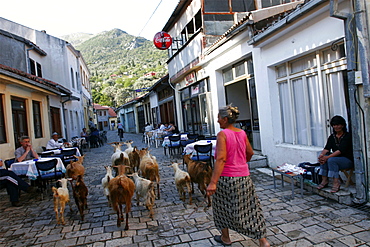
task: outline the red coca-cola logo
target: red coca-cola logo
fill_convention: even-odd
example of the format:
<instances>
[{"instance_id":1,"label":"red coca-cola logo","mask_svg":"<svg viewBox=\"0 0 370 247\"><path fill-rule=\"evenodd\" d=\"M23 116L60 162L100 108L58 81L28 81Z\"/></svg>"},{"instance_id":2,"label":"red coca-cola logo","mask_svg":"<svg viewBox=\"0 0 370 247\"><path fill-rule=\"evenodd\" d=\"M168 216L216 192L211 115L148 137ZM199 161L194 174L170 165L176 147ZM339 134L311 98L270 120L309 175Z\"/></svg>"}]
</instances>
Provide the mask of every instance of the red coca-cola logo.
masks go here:
<instances>
[{"instance_id":1,"label":"red coca-cola logo","mask_svg":"<svg viewBox=\"0 0 370 247\"><path fill-rule=\"evenodd\" d=\"M156 33L153 40L154 45L159 49L162 50L168 49L171 46L172 42L172 37L167 33L163 31Z\"/></svg>"}]
</instances>

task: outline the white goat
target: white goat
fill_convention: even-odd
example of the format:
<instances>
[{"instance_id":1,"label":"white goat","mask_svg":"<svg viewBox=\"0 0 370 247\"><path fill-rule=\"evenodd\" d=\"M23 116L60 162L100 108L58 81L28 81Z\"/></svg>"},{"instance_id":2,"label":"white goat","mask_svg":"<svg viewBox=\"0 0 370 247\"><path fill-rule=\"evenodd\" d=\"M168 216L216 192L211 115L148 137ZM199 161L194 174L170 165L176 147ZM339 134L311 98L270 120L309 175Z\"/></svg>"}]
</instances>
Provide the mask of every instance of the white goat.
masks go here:
<instances>
[{"instance_id":1,"label":"white goat","mask_svg":"<svg viewBox=\"0 0 370 247\"><path fill-rule=\"evenodd\" d=\"M124 151L127 155L133 151L133 147L132 146L133 142L134 141L130 140L123 143L128 147L124 150Z\"/></svg>"},{"instance_id":2,"label":"white goat","mask_svg":"<svg viewBox=\"0 0 370 247\"><path fill-rule=\"evenodd\" d=\"M181 170L179 167L178 163L172 163L171 167L172 166L173 168L175 173L174 180L175 178L175 183L181 199L183 201L185 201L185 192L184 187L186 186L188 191L189 197L189 203L191 206L192 202L191 182L191 180L190 175L186 172Z\"/></svg>"},{"instance_id":3,"label":"white goat","mask_svg":"<svg viewBox=\"0 0 370 247\"><path fill-rule=\"evenodd\" d=\"M67 186L67 179L63 178L64 179L57 180L62 183L62 187L57 188L53 186L52 189L53 193L54 209L56 216L57 224L58 224L62 223L64 226L65 222L64 216L65 206L68 201L69 204L69 192Z\"/></svg>"},{"instance_id":4,"label":"white goat","mask_svg":"<svg viewBox=\"0 0 370 247\"><path fill-rule=\"evenodd\" d=\"M112 166L114 167L118 165L130 166L130 163L129 158L126 152L121 151L121 149L122 143L116 143L111 145L115 148L115 152L112 154L111 158ZM118 172L117 169L115 167L116 174L117 176Z\"/></svg>"},{"instance_id":5,"label":"white goat","mask_svg":"<svg viewBox=\"0 0 370 247\"><path fill-rule=\"evenodd\" d=\"M102 178L101 183L102 181L102 185L104 192L104 194L107 198L108 202L108 206L110 206L109 192L108 185L110 180L113 179L112 171L112 167L110 166L104 166L106 170L106 175Z\"/></svg>"},{"instance_id":6,"label":"white goat","mask_svg":"<svg viewBox=\"0 0 370 247\"><path fill-rule=\"evenodd\" d=\"M145 199L145 205L146 207L149 211L149 217L153 218L153 208L155 199L154 184L153 182L147 179L139 177L138 173L132 173L134 174L128 176L132 176L135 184L135 190L136 194L137 206L139 206L140 201L140 197L144 197Z\"/></svg>"}]
</instances>

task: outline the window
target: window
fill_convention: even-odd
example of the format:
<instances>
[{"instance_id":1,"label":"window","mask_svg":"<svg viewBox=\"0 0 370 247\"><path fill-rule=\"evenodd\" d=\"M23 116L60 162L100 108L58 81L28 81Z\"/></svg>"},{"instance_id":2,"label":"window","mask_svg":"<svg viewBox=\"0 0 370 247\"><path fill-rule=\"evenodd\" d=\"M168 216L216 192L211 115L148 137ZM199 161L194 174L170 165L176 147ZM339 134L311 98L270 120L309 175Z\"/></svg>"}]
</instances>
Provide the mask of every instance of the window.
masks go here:
<instances>
[{"instance_id":1,"label":"window","mask_svg":"<svg viewBox=\"0 0 370 247\"><path fill-rule=\"evenodd\" d=\"M4 105L3 101L4 99L4 95L2 94L0 94L0 143L6 143L7 141L5 126L4 109Z\"/></svg>"},{"instance_id":2,"label":"window","mask_svg":"<svg viewBox=\"0 0 370 247\"><path fill-rule=\"evenodd\" d=\"M41 115L41 111L40 102L34 101L32 101L33 106L33 110L34 126L35 137L38 138L39 138L43 137L42 132L42 126Z\"/></svg>"},{"instance_id":3,"label":"window","mask_svg":"<svg viewBox=\"0 0 370 247\"><path fill-rule=\"evenodd\" d=\"M198 11L196 15L190 20L181 32L177 37L173 37L173 41L171 46L168 50L168 54L170 58L171 57L190 39L201 27L202 29L202 18L201 11Z\"/></svg>"},{"instance_id":4,"label":"window","mask_svg":"<svg viewBox=\"0 0 370 247\"><path fill-rule=\"evenodd\" d=\"M248 12L254 10L256 10L254 1L246 0L232 0L232 11L235 12Z\"/></svg>"},{"instance_id":5,"label":"window","mask_svg":"<svg viewBox=\"0 0 370 247\"><path fill-rule=\"evenodd\" d=\"M36 75L36 72L35 61L31 59L30 60L29 64L30 62L30 74L35 75Z\"/></svg>"},{"instance_id":6,"label":"window","mask_svg":"<svg viewBox=\"0 0 370 247\"><path fill-rule=\"evenodd\" d=\"M345 58L343 58L341 48L330 52L327 50L308 55L302 58L276 66L275 69L279 92L280 108L282 127L282 134L283 142L297 145L316 146L322 147L325 143L329 131L326 125L326 121L335 115L342 115L348 122L347 111L347 101L345 93L346 79L346 71ZM319 61L327 63L324 64L316 63ZM340 59L344 61L340 63L336 62ZM329 57L332 62L328 65Z\"/></svg>"},{"instance_id":7,"label":"window","mask_svg":"<svg viewBox=\"0 0 370 247\"><path fill-rule=\"evenodd\" d=\"M41 64L37 63L36 64L37 72L37 76L42 77L42 73Z\"/></svg>"},{"instance_id":8,"label":"window","mask_svg":"<svg viewBox=\"0 0 370 247\"><path fill-rule=\"evenodd\" d=\"M248 59L233 65L232 66L227 68L222 71L224 84L235 82L235 80L241 79L241 77L246 77L246 76L250 78L254 74L253 67L253 63L251 58Z\"/></svg>"},{"instance_id":9,"label":"window","mask_svg":"<svg viewBox=\"0 0 370 247\"><path fill-rule=\"evenodd\" d=\"M262 7L264 8L278 5L292 2L292 0L263 0L261 1L262 3Z\"/></svg>"},{"instance_id":10,"label":"window","mask_svg":"<svg viewBox=\"0 0 370 247\"><path fill-rule=\"evenodd\" d=\"M230 12L229 0L204 0L204 11L207 12Z\"/></svg>"},{"instance_id":11,"label":"window","mask_svg":"<svg viewBox=\"0 0 370 247\"><path fill-rule=\"evenodd\" d=\"M73 68L70 69L72 84L72 88L75 88L75 84L74 75Z\"/></svg>"},{"instance_id":12,"label":"window","mask_svg":"<svg viewBox=\"0 0 370 247\"><path fill-rule=\"evenodd\" d=\"M30 74L40 77L42 77L42 69L41 64L38 64L40 63L34 61L33 59L29 59L30 73Z\"/></svg>"}]
</instances>

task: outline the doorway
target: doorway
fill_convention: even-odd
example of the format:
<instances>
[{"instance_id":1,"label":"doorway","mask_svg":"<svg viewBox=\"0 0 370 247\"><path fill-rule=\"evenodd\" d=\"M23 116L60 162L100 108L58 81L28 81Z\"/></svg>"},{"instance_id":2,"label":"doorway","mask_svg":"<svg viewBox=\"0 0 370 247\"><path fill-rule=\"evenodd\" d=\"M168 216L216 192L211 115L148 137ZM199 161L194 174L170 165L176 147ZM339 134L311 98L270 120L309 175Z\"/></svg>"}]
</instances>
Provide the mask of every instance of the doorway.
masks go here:
<instances>
[{"instance_id":1,"label":"doorway","mask_svg":"<svg viewBox=\"0 0 370 247\"><path fill-rule=\"evenodd\" d=\"M237 122L238 126L245 131L252 146L254 150L261 150L260 132L257 102L255 84L254 77L249 79L244 79L225 86L226 96L226 100L227 104L231 104L238 107L240 114Z\"/></svg>"},{"instance_id":2,"label":"doorway","mask_svg":"<svg viewBox=\"0 0 370 247\"><path fill-rule=\"evenodd\" d=\"M51 126L52 130L50 131L55 132L57 132L60 136L62 135L61 126L60 109L55 107L50 107Z\"/></svg>"},{"instance_id":3,"label":"doorway","mask_svg":"<svg viewBox=\"0 0 370 247\"><path fill-rule=\"evenodd\" d=\"M13 97L11 99L12 112L13 122L13 127L15 144L15 148L21 147L19 142L21 136L28 136L27 120L26 105L26 101L27 100L19 98Z\"/></svg>"}]
</instances>

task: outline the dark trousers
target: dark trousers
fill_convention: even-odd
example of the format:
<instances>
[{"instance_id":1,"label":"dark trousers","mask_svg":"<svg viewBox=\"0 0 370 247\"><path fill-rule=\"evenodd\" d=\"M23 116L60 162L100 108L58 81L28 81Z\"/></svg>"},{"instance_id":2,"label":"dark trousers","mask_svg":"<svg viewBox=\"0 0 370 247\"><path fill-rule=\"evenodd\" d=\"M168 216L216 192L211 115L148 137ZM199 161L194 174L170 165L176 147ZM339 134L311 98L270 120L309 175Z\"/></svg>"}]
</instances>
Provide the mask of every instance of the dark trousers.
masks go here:
<instances>
[{"instance_id":1,"label":"dark trousers","mask_svg":"<svg viewBox=\"0 0 370 247\"><path fill-rule=\"evenodd\" d=\"M123 129L118 129L118 134L120 138L120 141L122 141L123 137L123 133L124 133Z\"/></svg>"},{"instance_id":2,"label":"dark trousers","mask_svg":"<svg viewBox=\"0 0 370 247\"><path fill-rule=\"evenodd\" d=\"M8 193L10 197L10 201L13 202L18 202L19 200L19 190L22 190L26 192L30 185L17 176L14 172L6 170L7 169L0 169L0 183L1 187L6 187ZM17 186L16 182L17 183L19 184ZM5 177L9 177L8 179Z\"/></svg>"}]
</instances>

